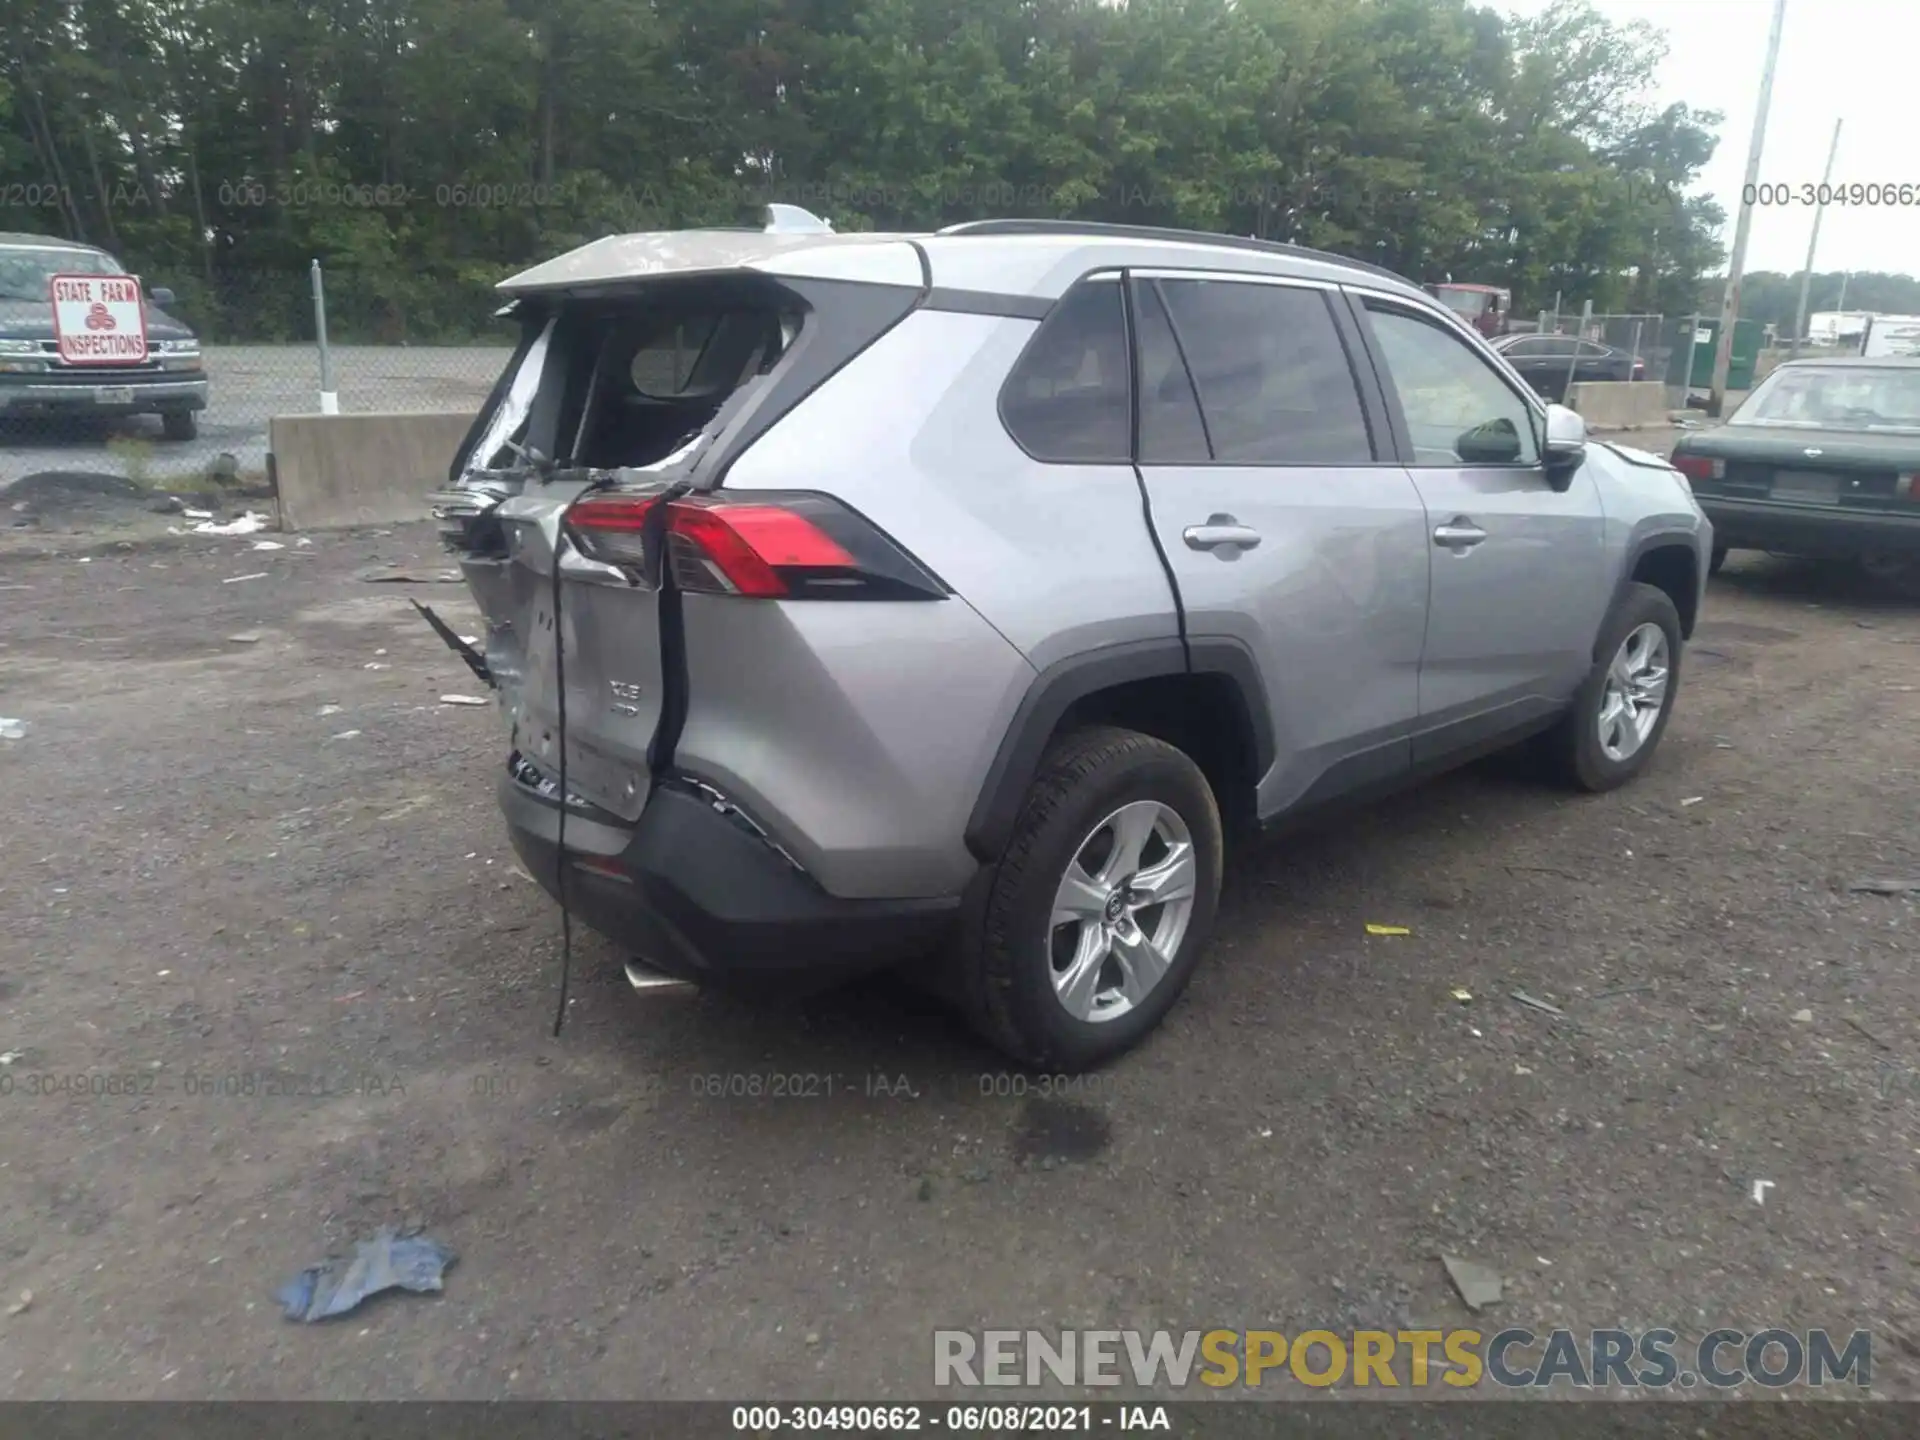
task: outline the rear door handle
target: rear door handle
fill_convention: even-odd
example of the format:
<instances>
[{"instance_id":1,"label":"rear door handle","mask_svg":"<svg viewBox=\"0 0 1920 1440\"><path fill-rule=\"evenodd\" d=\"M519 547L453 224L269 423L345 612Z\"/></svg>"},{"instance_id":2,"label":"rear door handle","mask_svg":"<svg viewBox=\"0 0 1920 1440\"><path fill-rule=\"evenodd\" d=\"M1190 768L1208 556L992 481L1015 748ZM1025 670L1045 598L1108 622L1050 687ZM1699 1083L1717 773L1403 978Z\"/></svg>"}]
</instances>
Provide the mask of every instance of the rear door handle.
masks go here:
<instances>
[{"instance_id":1,"label":"rear door handle","mask_svg":"<svg viewBox=\"0 0 1920 1440\"><path fill-rule=\"evenodd\" d=\"M1487 533L1465 516L1456 516L1452 521L1436 528L1433 533L1435 544L1460 552L1477 545L1488 538Z\"/></svg>"},{"instance_id":2,"label":"rear door handle","mask_svg":"<svg viewBox=\"0 0 1920 1440\"><path fill-rule=\"evenodd\" d=\"M1258 531L1240 524L1231 514L1217 513L1210 516L1206 524L1187 527L1183 532L1183 540L1191 549L1209 551L1226 548L1236 555L1239 549L1250 549L1258 546L1262 540Z\"/></svg>"}]
</instances>

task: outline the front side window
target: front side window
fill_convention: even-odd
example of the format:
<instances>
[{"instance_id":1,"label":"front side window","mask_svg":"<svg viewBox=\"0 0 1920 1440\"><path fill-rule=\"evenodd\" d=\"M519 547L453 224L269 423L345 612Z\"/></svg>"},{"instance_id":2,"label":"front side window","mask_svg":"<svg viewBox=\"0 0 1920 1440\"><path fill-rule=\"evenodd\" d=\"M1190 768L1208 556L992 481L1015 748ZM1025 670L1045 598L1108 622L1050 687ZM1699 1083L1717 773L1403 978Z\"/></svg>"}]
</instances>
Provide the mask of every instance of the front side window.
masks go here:
<instances>
[{"instance_id":1,"label":"front side window","mask_svg":"<svg viewBox=\"0 0 1920 1440\"><path fill-rule=\"evenodd\" d=\"M1540 459L1532 409L1465 342L1438 325L1397 310L1368 303L1372 328L1387 372L1386 383L1397 393L1409 432L1415 465L1428 467L1490 464L1535 465Z\"/></svg>"},{"instance_id":2,"label":"front side window","mask_svg":"<svg viewBox=\"0 0 1920 1440\"><path fill-rule=\"evenodd\" d=\"M1048 314L1015 364L1001 395L1002 416L1009 433L1028 454L1042 461L1089 463L1126 463L1131 459L1129 357L1121 287L1115 279L1095 279L1078 285Z\"/></svg>"},{"instance_id":3,"label":"front side window","mask_svg":"<svg viewBox=\"0 0 1920 1440\"><path fill-rule=\"evenodd\" d=\"M1153 281L1191 375L1213 463L1276 466L1369 464L1374 457L1357 386L1324 292L1310 288L1208 279ZM1147 441L1143 403L1143 452Z\"/></svg>"}]
</instances>

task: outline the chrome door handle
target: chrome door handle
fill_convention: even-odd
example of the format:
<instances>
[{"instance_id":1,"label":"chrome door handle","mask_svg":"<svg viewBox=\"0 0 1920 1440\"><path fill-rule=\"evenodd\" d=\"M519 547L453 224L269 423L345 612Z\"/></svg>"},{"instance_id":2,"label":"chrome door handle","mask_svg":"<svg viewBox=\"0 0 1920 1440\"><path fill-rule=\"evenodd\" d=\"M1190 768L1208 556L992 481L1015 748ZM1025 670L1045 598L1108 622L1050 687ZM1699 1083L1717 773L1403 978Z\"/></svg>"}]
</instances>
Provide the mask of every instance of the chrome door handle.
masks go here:
<instances>
[{"instance_id":1,"label":"chrome door handle","mask_svg":"<svg viewBox=\"0 0 1920 1440\"><path fill-rule=\"evenodd\" d=\"M1487 533L1464 516L1458 516L1452 521L1436 528L1433 533L1435 544L1458 551L1471 548L1488 538Z\"/></svg>"},{"instance_id":2,"label":"chrome door handle","mask_svg":"<svg viewBox=\"0 0 1920 1440\"><path fill-rule=\"evenodd\" d=\"M1237 555L1239 548L1250 549L1258 546L1262 540L1259 532L1241 524L1230 514L1217 513L1210 516L1206 524L1187 527L1183 532L1183 541L1192 549L1209 551L1228 546Z\"/></svg>"}]
</instances>

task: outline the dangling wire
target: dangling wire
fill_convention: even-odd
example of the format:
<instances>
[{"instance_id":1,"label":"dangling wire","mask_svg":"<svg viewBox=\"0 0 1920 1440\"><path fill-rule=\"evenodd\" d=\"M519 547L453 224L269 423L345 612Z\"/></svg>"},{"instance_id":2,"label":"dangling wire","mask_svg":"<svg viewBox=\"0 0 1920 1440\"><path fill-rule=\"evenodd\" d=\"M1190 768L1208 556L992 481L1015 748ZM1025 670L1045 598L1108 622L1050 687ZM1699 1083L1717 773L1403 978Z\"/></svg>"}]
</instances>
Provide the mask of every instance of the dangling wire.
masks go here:
<instances>
[{"instance_id":1,"label":"dangling wire","mask_svg":"<svg viewBox=\"0 0 1920 1440\"><path fill-rule=\"evenodd\" d=\"M556 698L556 735L559 747L558 777L559 809L556 837L556 892L562 915L562 965L553 1036L561 1035L569 1001L572 928L568 888L570 870L565 847L566 824L572 801L567 778L567 723L563 611L562 558L567 541L566 525L572 510L586 496L615 483L614 474L604 473L594 477L565 505L557 524L551 571L551 604L553 613ZM671 568L664 564L665 528L669 503L692 490L691 482L681 481L667 488L649 508L641 527L643 568L659 595L671 581Z\"/></svg>"},{"instance_id":2,"label":"dangling wire","mask_svg":"<svg viewBox=\"0 0 1920 1440\"><path fill-rule=\"evenodd\" d=\"M562 962L558 1003L552 1032L555 1039L561 1034L569 998L572 929L568 889L569 866L566 851L566 827L570 801L567 772L565 648L562 614L562 558L566 541L565 524L579 495L562 510L556 531L551 568L551 594L556 690L557 734L559 750L558 773L559 812L556 837L556 891L562 918Z\"/></svg>"}]
</instances>

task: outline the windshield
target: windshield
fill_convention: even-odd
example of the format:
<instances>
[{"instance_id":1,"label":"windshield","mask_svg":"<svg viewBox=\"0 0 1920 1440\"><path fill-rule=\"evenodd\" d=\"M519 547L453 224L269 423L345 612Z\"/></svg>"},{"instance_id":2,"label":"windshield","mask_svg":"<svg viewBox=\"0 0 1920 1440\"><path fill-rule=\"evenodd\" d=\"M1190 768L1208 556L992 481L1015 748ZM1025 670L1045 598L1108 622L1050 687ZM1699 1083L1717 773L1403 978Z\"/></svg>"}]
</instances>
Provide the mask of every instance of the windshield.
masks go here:
<instances>
[{"instance_id":1,"label":"windshield","mask_svg":"<svg viewBox=\"0 0 1920 1440\"><path fill-rule=\"evenodd\" d=\"M0 299L32 301L49 299L51 277L60 274L84 274L115 275L126 273L110 256L94 251L45 247L0 246Z\"/></svg>"},{"instance_id":2,"label":"windshield","mask_svg":"<svg viewBox=\"0 0 1920 1440\"><path fill-rule=\"evenodd\" d=\"M1877 430L1920 430L1920 369L1858 367L1783 369L1770 378L1728 422L1737 425L1783 425L1813 428Z\"/></svg>"},{"instance_id":3,"label":"windshield","mask_svg":"<svg viewBox=\"0 0 1920 1440\"><path fill-rule=\"evenodd\" d=\"M1457 289L1452 287L1438 287L1438 298L1449 308L1462 315L1470 318L1479 316L1487 311L1492 297L1489 292Z\"/></svg>"}]
</instances>

